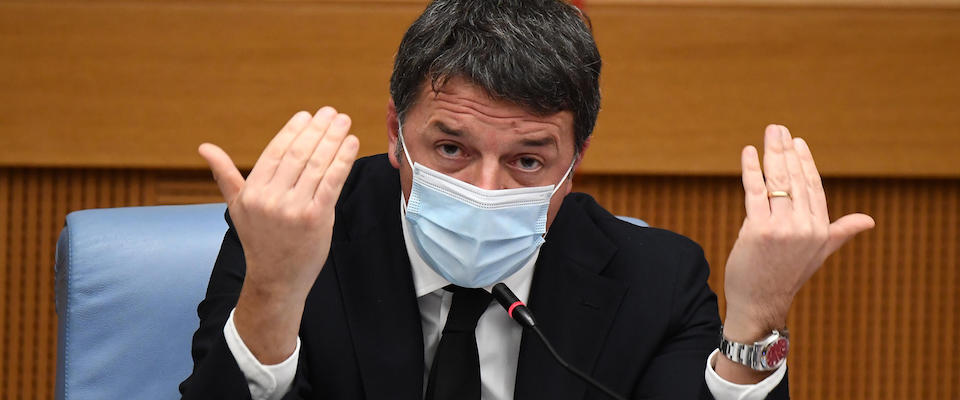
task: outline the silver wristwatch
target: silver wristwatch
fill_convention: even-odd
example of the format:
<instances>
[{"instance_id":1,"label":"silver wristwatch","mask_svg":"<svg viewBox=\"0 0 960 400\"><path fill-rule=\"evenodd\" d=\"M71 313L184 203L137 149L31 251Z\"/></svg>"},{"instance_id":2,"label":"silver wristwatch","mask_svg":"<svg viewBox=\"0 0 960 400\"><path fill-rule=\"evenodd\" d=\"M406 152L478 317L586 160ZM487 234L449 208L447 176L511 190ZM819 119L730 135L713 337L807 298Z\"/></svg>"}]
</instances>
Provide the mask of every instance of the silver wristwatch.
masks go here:
<instances>
[{"instance_id":1,"label":"silver wristwatch","mask_svg":"<svg viewBox=\"0 0 960 400\"><path fill-rule=\"evenodd\" d=\"M758 371L770 371L778 368L785 362L789 349L789 332L785 329L772 331L771 335L751 344L734 342L727 339L722 333L721 327L719 350L723 355L732 361Z\"/></svg>"}]
</instances>

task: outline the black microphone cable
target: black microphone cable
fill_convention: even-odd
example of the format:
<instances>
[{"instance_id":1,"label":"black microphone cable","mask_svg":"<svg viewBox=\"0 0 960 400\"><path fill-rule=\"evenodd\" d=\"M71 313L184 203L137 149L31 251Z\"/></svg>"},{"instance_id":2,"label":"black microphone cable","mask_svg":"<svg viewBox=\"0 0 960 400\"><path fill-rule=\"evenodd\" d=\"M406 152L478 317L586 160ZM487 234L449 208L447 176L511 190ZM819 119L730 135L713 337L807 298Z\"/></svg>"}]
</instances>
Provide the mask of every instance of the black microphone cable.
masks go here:
<instances>
[{"instance_id":1,"label":"black microphone cable","mask_svg":"<svg viewBox=\"0 0 960 400\"><path fill-rule=\"evenodd\" d=\"M492 293L502 307L507 310L509 316L518 322L522 327L530 329L538 336L540 340L559 364L579 378L596 388L600 390L613 399L622 400L626 399L600 383L567 362L558 354L537 325L532 313L523 302L519 300L513 292L504 283L498 283L492 289Z\"/></svg>"}]
</instances>

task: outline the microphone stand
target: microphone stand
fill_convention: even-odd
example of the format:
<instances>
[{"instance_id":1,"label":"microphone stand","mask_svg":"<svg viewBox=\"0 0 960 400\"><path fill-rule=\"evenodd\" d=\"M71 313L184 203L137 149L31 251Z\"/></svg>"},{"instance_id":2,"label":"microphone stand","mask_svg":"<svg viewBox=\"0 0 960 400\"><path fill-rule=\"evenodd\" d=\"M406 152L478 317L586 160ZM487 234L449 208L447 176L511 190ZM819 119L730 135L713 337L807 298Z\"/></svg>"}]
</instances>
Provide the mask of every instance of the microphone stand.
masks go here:
<instances>
[{"instance_id":1,"label":"microphone stand","mask_svg":"<svg viewBox=\"0 0 960 400\"><path fill-rule=\"evenodd\" d=\"M559 364L579 378L601 391L611 398L618 400L626 400L625 398L598 382L594 379L568 363L559 355L536 324L535 320L531 312L522 301L520 301L512 291L504 283L497 283L492 289L492 293L502 307L507 311L509 316L520 324L523 328L532 330Z\"/></svg>"}]
</instances>

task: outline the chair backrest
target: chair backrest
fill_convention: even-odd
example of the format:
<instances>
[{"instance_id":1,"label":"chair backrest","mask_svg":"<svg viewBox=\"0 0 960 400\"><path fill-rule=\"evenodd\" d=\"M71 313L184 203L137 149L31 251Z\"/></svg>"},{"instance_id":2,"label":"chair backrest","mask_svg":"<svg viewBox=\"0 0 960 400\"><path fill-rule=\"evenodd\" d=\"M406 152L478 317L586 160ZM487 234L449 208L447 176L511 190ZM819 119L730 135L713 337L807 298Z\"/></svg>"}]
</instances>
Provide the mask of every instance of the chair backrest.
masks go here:
<instances>
[{"instance_id":1,"label":"chair backrest","mask_svg":"<svg viewBox=\"0 0 960 400\"><path fill-rule=\"evenodd\" d=\"M56 270L56 307L59 318L56 399L174 399L180 397L176 386L189 375L193 364L190 357L191 337L199 323L196 313L197 304L203 299L209 277L225 231L224 203L182 206L137 207L80 211L69 214L57 245Z\"/></svg>"}]
</instances>

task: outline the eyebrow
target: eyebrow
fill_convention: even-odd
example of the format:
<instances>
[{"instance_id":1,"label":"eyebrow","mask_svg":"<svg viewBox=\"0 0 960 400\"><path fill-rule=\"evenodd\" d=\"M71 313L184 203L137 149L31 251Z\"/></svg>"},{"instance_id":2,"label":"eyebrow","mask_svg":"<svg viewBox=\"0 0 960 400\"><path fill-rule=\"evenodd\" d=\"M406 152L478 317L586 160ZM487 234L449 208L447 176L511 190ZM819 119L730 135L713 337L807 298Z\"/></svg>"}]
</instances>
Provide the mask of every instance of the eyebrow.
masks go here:
<instances>
[{"instance_id":1,"label":"eyebrow","mask_svg":"<svg viewBox=\"0 0 960 400\"><path fill-rule=\"evenodd\" d=\"M556 141L553 135L536 139L522 139L520 142L521 145L529 147L544 147L550 145L556 146ZM436 125L439 130L445 134L456 137L461 137L468 136L466 133L460 130L454 129L438 121Z\"/></svg>"},{"instance_id":2,"label":"eyebrow","mask_svg":"<svg viewBox=\"0 0 960 400\"><path fill-rule=\"evenodd\" d=\"M457 137L461 137L465 136L464 132L451 128L447 126L441 122L437 122L437 126L440 131L448 135L454 136Z\"/></svg>"},{"instance_id":3,"label":"eyebrow","mask_svg":"<svg viewBox=\"0 0 960 400\"><path fill-rule=\"evenodd\" d=\"M553 144L554 146L556 143L555 138L552 136L542 138L538 139L525 139L521 141L521 144L525 146L536 147L542 147Z\"/></svg>"}]
</instances>

